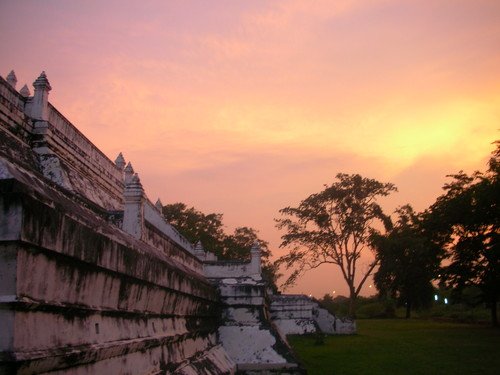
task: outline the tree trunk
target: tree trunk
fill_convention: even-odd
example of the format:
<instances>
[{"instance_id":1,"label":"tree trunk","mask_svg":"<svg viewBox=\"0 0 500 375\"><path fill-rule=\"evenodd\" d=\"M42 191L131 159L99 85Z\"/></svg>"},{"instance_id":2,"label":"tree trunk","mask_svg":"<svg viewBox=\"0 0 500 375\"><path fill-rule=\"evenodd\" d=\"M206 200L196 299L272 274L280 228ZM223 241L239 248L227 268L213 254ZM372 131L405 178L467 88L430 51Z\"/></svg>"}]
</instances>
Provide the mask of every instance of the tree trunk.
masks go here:
<instances>
[{"instance_id":1,"label":"tree trunk","mask_svg":"<svg viewBox=\"0 0 500 375\"><path fill-rule=\"evenodd\" d=\"M350 318L355 319L356 317L356 297L357 297L355 292L354 289L352 289L350 290L349 303L349 309L348 313Z\"/></svg>"},{"instance_id":2,"label":"tree trunk","mask_svg":"<svg viewBox=\"0 0 500 375\"><path fill-rule=\"evenodd\" d=\"M491 306L491 313L492 325L493 327L497 327L500 325L498 325L497 306L497 298L493 298L493 300Z\"/></svg>"},{"instance_id":3,"label":"tree trunk","mask_svg":"<svg viewBox=\"0 0 500 375\"><path fill-rule=\"evenodd\" d=\"M409 319L411 316L411 302L409 301L407 301L406 306L406 319Z\"/></svg>"}]
</instances>

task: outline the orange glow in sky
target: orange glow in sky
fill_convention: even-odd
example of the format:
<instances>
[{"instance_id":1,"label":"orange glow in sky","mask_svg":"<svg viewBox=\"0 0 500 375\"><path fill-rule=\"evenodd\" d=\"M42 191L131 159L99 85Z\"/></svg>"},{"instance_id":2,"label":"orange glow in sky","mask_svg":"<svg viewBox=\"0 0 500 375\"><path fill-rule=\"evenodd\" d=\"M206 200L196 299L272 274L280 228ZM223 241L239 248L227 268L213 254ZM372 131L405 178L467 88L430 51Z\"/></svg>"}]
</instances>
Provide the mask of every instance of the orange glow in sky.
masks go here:
<instances>
[{"instance_id":1,"label":"orange glow in sky","mask_svg":"<svg viewBox=\"0 0 500 375\"><path fill-rule=\"evenodd\" d=\"M120 150L139 174L151 201L160 197L163 203L183 202L205 212L222 212L229 230L239 225L257 228L278 257L284 250L278 248L280 235L273 223L280 209L321 190L339 172L354 173L396 184L400 191L382 202L389 212L408 202L420 211L434 202L448 174L460 171L484 170L500 125L500 0L422 0L238 1L63 1L0 1L0 74L4 77L14 68L21 87L32 82L44 69L53 88L48 99L113 161ZM336 268L327 265L301 279L289 292L302 292L320 297L326 293L347 294L346 286ZM367 282L364 293L371 294Z\"/></svg>"}]
</instances>

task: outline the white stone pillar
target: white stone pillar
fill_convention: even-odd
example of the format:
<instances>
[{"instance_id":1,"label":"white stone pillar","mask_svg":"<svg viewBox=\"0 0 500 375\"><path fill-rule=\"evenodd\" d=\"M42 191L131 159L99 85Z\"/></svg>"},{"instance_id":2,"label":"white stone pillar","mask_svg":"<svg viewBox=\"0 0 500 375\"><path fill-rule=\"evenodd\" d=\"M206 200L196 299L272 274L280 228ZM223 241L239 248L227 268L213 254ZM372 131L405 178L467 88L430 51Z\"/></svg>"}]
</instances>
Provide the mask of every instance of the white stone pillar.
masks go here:
<instances>
[{"instance_id":1,"label":"white stone pillar","mask_svg":"<svg viewBox=\"0 0 500 375\"><path fill-rule=\"evenodd\" d=\"M50 84L46 76L45 72L42 72L39 77L35 80L33 84L34 88L34 94L32 106L31 111L31 117L36 120L48 121L48 95L51 88Z\"/></svg>"},{"instance_id":2,"label":"white stone pillar","mask_svg":"<svg viewBox=\"0 0 500 375\"><path fill-rule=\"evenodd\" d=\"M132 179L134 175L134 170L131 163L129 162L125 168L124 171L124 183L125 185L131 182Z\"/></svg>"},{"instance_id":3,"label":"white stone pillar","mask_svg":"<svg viewBox=\"0 0 500 375\"><path fill-rule=\"evenodd\" d=\"M141 239L144 233L144 207L145 197L143 188L137 173L131 179L131 181L125 184L124 197L124 213L122 229L136 238Z\"/></svg>"},{"instance_id":4,"label":"white stone pillar","mask_svg":"<svg viewBox=\"0 0 500 375\"><path fill-rule=\"evenodd\" d=\"M202 244L201 241L198 241L195 246L195 256L199 257L197 258L203 261L206 260L206 253Z\"/></svg>"},{"instance_id":5,"label":"white stone pillar","mask_svg":"<svg viewBox=\"0 0 500 375\"><path fill-rule=\"evenodd\" d=\"M6 80L12 88L16 89L17 79L16 75L15 74L14 70L11 70L11 71L6 78Z\"/></svg>"},{"instance_id":6,"label":"white stone pillar","mask_svg":"<svg viewBox=\"0 0 500 375\"><path fill-rule=\"evenodd\" d=\"M251 266L252 274L256 274L261 275L261 251L259 243L256 241L252 247L251 250Z\"/></svg>"},{"instance_id":7,"label":"white stone pillar","mask_svg":"<svg viewBox=\"0 0 500 375\"><path fill-rule=\"evenodd\" d=\"M158 209L158 210L162 215L163 218L163 205L160 199L161 198L158 198L155 204L156 209Z\"/></svg>"}]
</instances>

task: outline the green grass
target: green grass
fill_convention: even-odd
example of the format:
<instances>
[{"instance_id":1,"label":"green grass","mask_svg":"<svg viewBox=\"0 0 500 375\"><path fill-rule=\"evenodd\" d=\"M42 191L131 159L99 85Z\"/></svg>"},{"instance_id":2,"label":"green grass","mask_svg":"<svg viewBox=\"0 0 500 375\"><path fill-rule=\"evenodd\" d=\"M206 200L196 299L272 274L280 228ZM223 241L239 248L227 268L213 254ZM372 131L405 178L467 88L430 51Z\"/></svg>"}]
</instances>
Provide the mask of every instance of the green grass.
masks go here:
<instances>
[{"instance_id":1,"label":"green grass","mask_svg":"<svg viewBox=\"0 0 500 375\"><path fill-rule=\"evenodd\" d=\"M369 375L393 375L400 374L409 375L413 374L432 375L449 374L458 375L463 374L472 375L479 374L484 375L500 373L500 330L484 326L438 322L427 320L357 320L358 334L350 336L328 336L323 345L315 344L316 338L312 336L290 336L289 341L309 375Z\"/></svg>"}]
</instances>

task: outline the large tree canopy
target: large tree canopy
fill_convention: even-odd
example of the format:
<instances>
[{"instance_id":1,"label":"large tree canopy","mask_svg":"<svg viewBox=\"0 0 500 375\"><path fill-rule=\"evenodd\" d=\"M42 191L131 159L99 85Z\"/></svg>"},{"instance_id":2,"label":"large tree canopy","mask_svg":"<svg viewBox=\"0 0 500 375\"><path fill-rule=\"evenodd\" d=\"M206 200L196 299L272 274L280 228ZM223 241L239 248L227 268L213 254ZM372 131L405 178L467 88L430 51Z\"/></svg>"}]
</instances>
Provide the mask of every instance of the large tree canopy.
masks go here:
<instances>
[{"instance_id":1,"label":"large tree canopy","mask_svg":"<svg viewBox=\"0 0 500 375\"><path fill-rule=\"evenodd\" d=\"M499 205L500 191L499 173L500 169L500 142L496 141L496 148L489 162L489 169L484 173L477 171L470 176L462 172L450 176L453 180L444 186L445 193L437 198L436 202L425 212L425 225L427 230L433 237L434 241L446 251L450 263L442 270L443 282L448 286L459 292L470 286L478 286L482 292L483 297L491 309L493 325L498 325L496 306L499 298L500 290L500 252L499 247L500 225L500 209Z\"/></svg>"},{"instance_id":2,"label":"large tree canopy","mask_svg":"<svg viewBox=\"0 0 500 375\"><path fill-rule=\"evenodd\" d=\"M162 211L166 220L172 225L187 239L192 243L201 242L206 250L211 252L222 258L224 257L224 249L222 245L226 236L224 232L224 227L222 221L222 214L215 213L205 214L197 210L193 207L188 208L186 204L182 203L169 204L164 205Z\"/></svg>"},{"instance_id":3,"label":"large tree canopy","mask_svg":"<svg viewBox=\"0 0 500 375\"><path fill-rule=\"evenodd\" d=\"M285 265L287 269L293 268L292 273L285 282L285 286L292 285L301 274L324 264L332 264L338 266L349 288L351 304L350 314L355 315L354 306L355 300L367 278L377 265L375 259L364 272L359 272L357 263L364 250L370 248L370 239L378 222L386 226L390 226L390 219L385 215L377 202L377 198L386 196L397 189L390 183L384 183L357 175L337 174L337 181L328 186L322 191L311 195L304 200L296 207L286 207L279 211L283 217L276 220L278 228L284 230L281 246L290 249L287 254L278 259L277 263Z\"/></svg>"},{"instance_id":4,"label":"large tree canopy","mask_svg":"<svg viewBox=\"0 0 500 375\"><path fill-rule=\"evenodd\" d=\"M182 203L176 203L163 206L162 212L167 221L171 224L187 239L192 243L201 242L205 250L214 253L219 259L236 260L250 260L250 250L255 242L259 243L261 250L263 276L273 290L277 291L276 283L279 276L277 267L268 260L271 254L268 242L259 238L258 233L255 229L248 227L239 227L234 230L232 234L227 234L224 229L223 219L223 215L218 213L205 214L192 207L188 208L186 204Z\"/></svg>"},{"instance_id":5,"label":"large tree canopy","mask_svg":"<svg viewBox=\"0 0 500 375\"><path fill-rule=\"evenodd\" d=\"M443 251L429 239L422 230L420 217L414 212L411 206L407 205L397 209L398 219L393 228L384 235L373 235L373 244L376 250L379 267L374 276L374 282L381 295L395 299L402 305L406 306L406 317L409 318L413 308L427 307L431 305L434 288L431 281L438 278Z\"/></svg>"}]
</instances>

